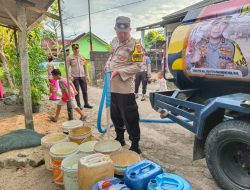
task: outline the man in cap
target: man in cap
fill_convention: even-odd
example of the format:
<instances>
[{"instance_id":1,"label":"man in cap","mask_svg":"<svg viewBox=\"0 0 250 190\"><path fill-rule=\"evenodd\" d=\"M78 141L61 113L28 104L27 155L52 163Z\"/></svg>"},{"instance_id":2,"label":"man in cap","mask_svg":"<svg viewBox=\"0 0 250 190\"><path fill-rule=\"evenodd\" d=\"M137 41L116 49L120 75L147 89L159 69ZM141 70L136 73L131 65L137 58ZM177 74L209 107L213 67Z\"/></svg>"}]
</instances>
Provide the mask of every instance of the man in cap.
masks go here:
<instances>
[{"instance_id":1,"label":"man in cap","mask_svg":"<svg viewBox=\"0 0 250 190\"><path fill-rule=\"evenodd\" d=\"M82 108L80 101L79 92L79 87L80 87L82 92L84 103L84 108L88 108L90 109L93 107L89 104L88 99L87 89L87 85L86 78L88 81L89 76L88 75L86 61L79 53L79 45L77 44L72 44L72 46L73 54L67 57L67 65L70 67L71 71L71 75L70 77L78 93L77 93L75 97L77 102L78 107Z\"/></svg>"},{"instance_id":2,"label":"man in cap","mask_svg":"<svg viewBox=\"0 0 250 190\"><path fill-rule=\"evenodd\" d=\"M121 144L123 146L126 144L124 138L125 126L132 144L130 150L141 153L139 146L140 135L138 107L135 99L134 88L134 77L136 73L140 71L140 61L142 61L142 56L135 55L135 61L131 61L134 55L135 45L135 39L130 36L131 29L130 26L130 18L122 16L116 18L115 30L117 35L112 41L112 51L110 56L107 62L107 67L110 67L111 71L111 118L115 127L117 137L116 138Z\"/></svg>"},{"instance_id":3,"label":"man in cap","mask_svg":"<svg viewBox=\"0 0 250 190\"><path fill-rule=\"evenodd\" d=\"M211 23L211 27L209 31L208 37L203 38L195 47L194 53L189 62L190 63L190 67L203 68L226 69L230 69L239 70L242 72L242 76L246 76L248 74L248 70L247 63L241 51L239 46L236 42L226 38L224 38L223 33L229 25L230 16L226 16L224 17L218 18Z\"/></svg>"}]
</instances>

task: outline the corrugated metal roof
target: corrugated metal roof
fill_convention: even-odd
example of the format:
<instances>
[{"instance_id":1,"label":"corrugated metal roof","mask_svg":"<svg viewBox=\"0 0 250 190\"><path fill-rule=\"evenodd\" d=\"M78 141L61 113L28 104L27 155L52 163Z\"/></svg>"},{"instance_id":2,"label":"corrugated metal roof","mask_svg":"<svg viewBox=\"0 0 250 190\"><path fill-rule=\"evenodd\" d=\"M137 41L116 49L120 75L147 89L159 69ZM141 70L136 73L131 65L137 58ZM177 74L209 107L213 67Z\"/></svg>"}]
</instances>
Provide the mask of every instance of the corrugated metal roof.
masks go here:
<instances>
[{"instance_id":1,"label":"corrugated metal roof","mask_svg":"<svg viewBox=\"0 0 250 190\"><path fill-rule=\"evenodd\" d=\"M17 26L16 24L11 18L7 12L9 12L16 20L17 16L17 2L19 1L25 3L25 5L27 8L27 27L29 27L38 20L44 15L44 12L46 12L50 6L54 1L55 0L3 0L2 2L2 6L0 3L0 24L11 28L17 28Z\"/></svg>"},{"instance_id":2,"label":"corrugated metal roof","mask_svg":"<svg viewBox=\"0 0 250 190\"><path fill-rule=\"evenodd\" d=\"M179 22L184 18L188 11L201 8L206 6L222 2L227 1L229 0L204 0L202 1L187 7L178 11L168 15L162 18L163 20L159 22L144 26L136 28L137 31L145 30L155 28L161 27L167 24L169 24Z\"/></svg>"}]
</instances>

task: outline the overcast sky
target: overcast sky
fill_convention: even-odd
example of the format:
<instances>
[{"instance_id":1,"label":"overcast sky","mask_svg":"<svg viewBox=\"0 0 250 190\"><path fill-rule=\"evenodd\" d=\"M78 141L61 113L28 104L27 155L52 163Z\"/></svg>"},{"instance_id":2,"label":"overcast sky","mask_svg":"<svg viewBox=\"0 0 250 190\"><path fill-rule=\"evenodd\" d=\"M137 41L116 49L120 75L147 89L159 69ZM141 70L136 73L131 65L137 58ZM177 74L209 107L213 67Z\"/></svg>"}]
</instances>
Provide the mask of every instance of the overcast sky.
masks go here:
<instances>
[{"instance_id":1,"label":"overcast sky","mask_svg":"<svg viewBox=\"0 0 250 190\"><path fill-rule=\"evenodd\" d=\"M135 29L137 27L146 25L161 21L163 17L171 13L186 7L200 1L201 0L125 0L90 0L91 4L91 12L95 12L110 8L132 3L137 2L137 3L119 8L106 11L91 15L92 23L92 32L107 42L111 41L115 34L114 30L115 18L118 16L127 16L131 18L132 34L135 37L140 38L140 32L136 32ZM78 17L76 16L88 14L88 0L65 0L63 5L64 15L64 19L71 17L77 17L72 19L64 20L65 25L64 28L66 37L73 38L82 33L89 31L88 24L88 16L84 16Z\"/></svg>"}]
</instances>

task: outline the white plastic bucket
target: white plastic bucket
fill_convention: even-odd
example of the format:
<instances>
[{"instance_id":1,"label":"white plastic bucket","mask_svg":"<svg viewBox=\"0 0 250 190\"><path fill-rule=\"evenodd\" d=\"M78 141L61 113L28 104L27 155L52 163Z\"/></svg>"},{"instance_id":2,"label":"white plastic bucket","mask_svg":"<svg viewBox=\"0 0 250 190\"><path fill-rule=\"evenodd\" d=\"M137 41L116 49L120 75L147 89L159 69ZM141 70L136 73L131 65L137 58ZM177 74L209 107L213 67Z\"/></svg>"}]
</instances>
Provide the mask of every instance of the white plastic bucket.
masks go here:
<instances>
[{"instance_id":1,"label":"white plastic bucket","mask_svg":"<svg viewBox=\"0 0 250 190\"><path fill-rule=\"evenodd\" d=\"M53 134L49 134L45 136L41 139L41 145L43 146L43 150L45 165L46 169L51 170L52 170L51 159L50 155L49 154L49 149L55 144L60 142L64 142L68 141L67 135L66 135L62 133L51 133Z\"/></svg>"},{"instance_id":2,"label":"white plastic bucket","mask_svg":"<svg viewBox=\"0 0 250 190\"><path fill-rule=\"evenodd\" d=\"M80 153L89 154L93 154L95 153L94 148L95 144L99 142L97 141L90 141L83 143L80 145L79 144L79 149L78 147Z\"/></svg>"},{"instance_id":3,"label":"white plastic bucket","mask_svg":"<svg viewBox=\"0 0 250 190\"><path fill-rule=\"evenodd\" d=\"M78 190L78 164L79 160L85 156L84 154L74 154L76 155L69 156L63 160L61 166L61 170L63 171L64 187L65 190Z\"/></svg>"},{"instance_id":4,"label":"white plastic bucket","mask_svg":"<svg viewBox=\"0 0 250 190\"><path fill-rule=\"evenodd\" d=\"M63 184L63 176L61 168L62 160L68 156L71 155L76 154L78 151L78 144L71 142L63 142L53 145L50 149L50 153L52 165L53 173L53 178L55 183L59 184Z\"/></svg>"}]
</instances>

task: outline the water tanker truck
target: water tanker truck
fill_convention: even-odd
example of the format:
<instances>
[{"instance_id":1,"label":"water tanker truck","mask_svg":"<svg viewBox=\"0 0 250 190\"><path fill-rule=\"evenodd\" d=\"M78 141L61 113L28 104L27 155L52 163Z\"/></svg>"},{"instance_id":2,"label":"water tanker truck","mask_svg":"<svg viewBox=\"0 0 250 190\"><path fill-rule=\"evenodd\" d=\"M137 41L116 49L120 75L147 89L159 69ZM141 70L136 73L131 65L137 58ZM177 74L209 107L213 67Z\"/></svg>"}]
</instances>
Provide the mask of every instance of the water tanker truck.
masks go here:
<instances>
[{"instance_id":1,"label":"water tanker truck","mask_svg":"<svg viewBox=\"0 0 250 190\"><path fill-rule=\"evenodd\" d=\"M153 108L160 113L162 117L167 117L189 130L195 134L194 148L193 155L194 160L205 158L209 169L216 182L222 189L229 190L250 190L250 46L249 42L250 34L250 0L232 0L189 11L182 22L182 25L176 28L172 35L167 51L167 60L168 68L173 77L165 79L174 82L178 88L177 90L150 93L150 100ZM164 73L166 69L164 65Z\"/></svg>"}]
</instances>

